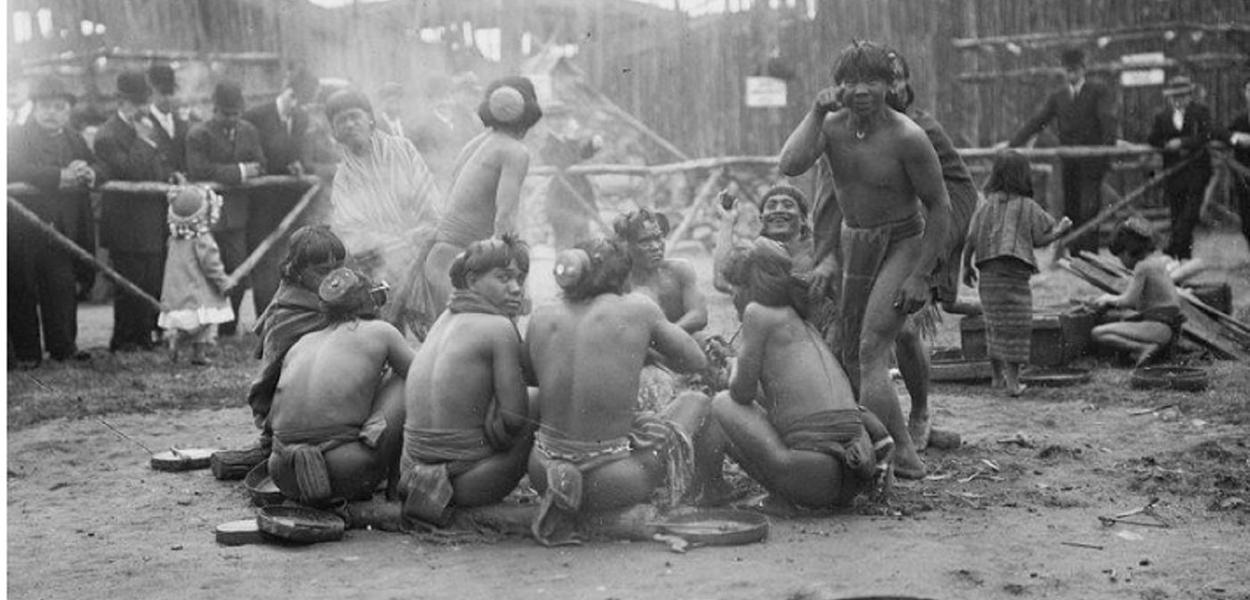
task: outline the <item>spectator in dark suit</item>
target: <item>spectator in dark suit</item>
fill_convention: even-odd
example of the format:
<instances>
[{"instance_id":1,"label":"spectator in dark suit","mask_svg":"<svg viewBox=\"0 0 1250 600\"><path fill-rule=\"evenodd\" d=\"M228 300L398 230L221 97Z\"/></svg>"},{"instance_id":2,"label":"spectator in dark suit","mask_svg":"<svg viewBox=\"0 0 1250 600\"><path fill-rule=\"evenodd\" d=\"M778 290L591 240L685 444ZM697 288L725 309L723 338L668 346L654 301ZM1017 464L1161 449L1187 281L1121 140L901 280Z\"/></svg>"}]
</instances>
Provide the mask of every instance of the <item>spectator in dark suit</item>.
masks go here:
<instances>
[{"instance_id":1,"label":"spectator in dark suit","mask_svg":"<svg viewBox=\"0 0 1250 600\"><path fill-rule=\"evenodd\" d=\"M126 70L117 77L117 110L98 131L95 142L96 153L107 168L109 179L117 181L167 181L173 173L177 153L162 153L157 131L160 127L152 117L149 109L150 91L144 72ZM163 193L139 193L110 191L104 193L101 226L102 243L109 251L109 259L120 274L153 297L159 297L163 278L166 237L166 199ZM111 351L149 350L156 347L158 309L120 289L114 300L114 325L109 347Z\"/></svg>"},{"instance_id":2,"label":"spectator in dark suit","mask_svg":"<svg viewBox=\"0 0 1250 600\"><path fill-rule=\"evenodd\" d=\"M238 83L228 82L218 83L212 95L213 115L211 119L192 127L187 138L187 162L190 179L197 181L213 181L234 187L264 173L265 157L261 147L259 134L254 126L241 118L244 107L244 96ZM247 256L246 231L249 213L249 190L236 188L222 190L223 206L220 219L213 231L226 271L232 273ZM232 308L237 316L246 285L241 282L230 294ZM227 336L237 333L237 320L219 325L218 333Z\"/></svg>"},{"instance_id":3,"label":"spectator in dark suit","mask_svg":"<svg viewBox=\"0 0 1250 600\"><path fill-rule=\"evenodd\" d=\"M65 83L52 76L36 81L29 95L33 108L30 120L10 128L8 136L7 166L9 182L23 182L38 188L38 193L17 196L18 202L90 252L94 247L91 233L88 189L97 181L95 158L81 136L68 127L73 97ZM89 283L88 272L77 270L73 258L22 216L10 209L7 216L7 321L13 366L23 369L34 368L41 363L45 347L53 360L86 359L90 356L76 348L76 286Z\"/></svg>"},{"instance_id":4,"label":"spectator in dark suit","mask_svg":"<svg viewBox=\"0 0 1250 600\"><path fill-rule=\"evenodd\" d=\"M1147 143L1161 150L1164 169L1188 159L1193 159L1164 182L1164 191L1168 201L1171 224L1170 243L1163 252L1179 260L1192 258L1193 231L1198 221L1206 186L1213 172L1207 146L1212 137L1212 117L1210 109L1203 104L1193 101L1194 84L1187 76L1175 76L1169 80L1163 91L1169 106L1154 117Z\"/></svg>"},{"instance_id":5,"label":"spectator in dark suit","mask_svg":"<svg viewBox=\"0 0 1250 600\"><path fill-rule=\"evenodd\" d=\"M1059 141L1063 146L1082 146L1113 145L1117 135L1114 94L1101 82L1086 79L1085 53L1078 49L1070 49L1063 52L1061 57L1065 74L1065 85L1050 95L1040 109L1011 138L1009 145L1013 147L1022 146L1045 127L1052 124ZM1103 178L1110 165L1108 158L1065 158L1060 161L1063 185L1064 215L1069 217L1077 227L1094 217L1101 209L1101 187ZM1094 230L1073 241L1070 249L1096 252L1099 247L1098 233Z\"/></svg>"},{"instance_id":6,"label":"spectator in dark suit","mask_svg":"<svg viewBox=\"0 0 1250 600\"><path fill-rule=\"evenodd\" d=\"M253 108L244 113L242 118L253 125L259 133L261 145L270 173L301 175L310 170L307 166L307 133L310 120L303 107L315 98L319 87L318 79L307 71L300 69L289 74L283 85L282 90L275 100ZM253 190L249 210L247 230L247 251L249 255L270 234L297 203L308 187L303 185L296 187L275 187ZM288 250L289 236L284 236L257 264L251 275L254 308L257 315L262 314L276 292L280 277L278 266Z\"/></svg>"},{"instance_id":7,"label":"spectator in dark suit","mask_svg":"<svg viewBox=\"0 0 1250 600\"><path fill-rule=\"evenodd\" d=\"M162 154L175 172L185 173L186 169L186 138L190 125L186 119L181 116L176 98L178 87L174 71L170 65L162 63L155 63L148 68L147 75L153 94L150 111L158 127L155 128L155 139Z\"/></svg>"},{"instance_id":8,"label":"spectator in dark suit","mask_svg":"<svg viewBox=\"0 0 1250 600\"><path fill-rule=\"evenodd\" d=\"M1239 213L1242 231L1248 245L1250 245L1250 173L1250 147L1250 77L1243 80L1242 93L1246 109L1236 115L1228 126L1221 134L1221 138L1233 148L1233 158L1245 169L1233 171L1231 188L1234 203Z\"/></svg>"}]
</instances>

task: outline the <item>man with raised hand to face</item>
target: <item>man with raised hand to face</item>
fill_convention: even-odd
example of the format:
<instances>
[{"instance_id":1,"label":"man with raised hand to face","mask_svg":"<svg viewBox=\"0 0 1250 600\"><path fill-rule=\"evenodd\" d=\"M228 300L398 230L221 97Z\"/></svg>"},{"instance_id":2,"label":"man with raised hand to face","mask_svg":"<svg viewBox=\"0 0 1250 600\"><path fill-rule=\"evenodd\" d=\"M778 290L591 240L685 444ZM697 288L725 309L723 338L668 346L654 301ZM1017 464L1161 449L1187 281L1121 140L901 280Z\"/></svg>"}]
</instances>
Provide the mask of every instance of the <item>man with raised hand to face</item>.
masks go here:
<instances>
[{"instance_id":1,"label":"man with raised hand to face","mask_svg":"<svg viewBox=\"0 0 1250 600\"><path fill-rule=\"evenodd\" d=\"M841 53L833 71L837 87L820 91L811 110L787 140L779 159L782 173L797 177L814 165L822 152L828 157L844 218L842 241L844 264L840 314L841 358L861 402L882 420L898 444L895 460L896 475L911 478L923 477L925 468L912 443L889 374L889 361L894 342L908 315L922 308L931 299L930 277L946 243L950 206L938 158L924 131L907 117L889 107L884 100L896 77L887 49L871 42L856 42ZM840 97L843 108L833 111Z\"/></svg>"},{"instance_id":2,"label":"man with raised hand to face","mask_svg":"<svg viewBox=\"0 0 1250 600\"><path fill-rule=\"evenodd\" d=\"M436 321L413 361L405 388L406 417L399 492L404 502L404 519L439 526L448 524L452 515L450 507L471 507L497 503L513 490L525 471L537 415L529 415L527 385L528 358L514 321L522 309L525 282L530 266L527 246L511 234L472 243L452 264L450 276L454 289L447 308Z\"/></svg>"}]
</instances>

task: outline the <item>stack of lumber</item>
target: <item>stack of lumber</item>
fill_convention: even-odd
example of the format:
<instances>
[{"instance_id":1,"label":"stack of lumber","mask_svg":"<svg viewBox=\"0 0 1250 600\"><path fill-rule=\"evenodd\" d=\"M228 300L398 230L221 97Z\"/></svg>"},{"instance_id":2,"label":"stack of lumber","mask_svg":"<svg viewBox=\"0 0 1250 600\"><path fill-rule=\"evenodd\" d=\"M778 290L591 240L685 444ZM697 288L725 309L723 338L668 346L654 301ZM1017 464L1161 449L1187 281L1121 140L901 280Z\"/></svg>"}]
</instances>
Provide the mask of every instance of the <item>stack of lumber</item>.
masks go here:
<instances>
[{"instance_id":1,"label":"stack of lumber","mask_svg":"<svg viewBox=\"0 0 1250 600\"><path fill-rule=\"evenodd\" d=\"M1186 320L1182 327L1182 333L1186 339L1211 352L1216 358L1229 360L1250 361L1250 326L1200 300L1188 290L1181 288L1181 310ZM1062 263L1065 268L1087 282L1108 293L1118 294L1123 292L1131 279L1131 273L1122 266L1098 255L1082 251L1080 257L1074 257Z\"/></svg>"}]
</instances>

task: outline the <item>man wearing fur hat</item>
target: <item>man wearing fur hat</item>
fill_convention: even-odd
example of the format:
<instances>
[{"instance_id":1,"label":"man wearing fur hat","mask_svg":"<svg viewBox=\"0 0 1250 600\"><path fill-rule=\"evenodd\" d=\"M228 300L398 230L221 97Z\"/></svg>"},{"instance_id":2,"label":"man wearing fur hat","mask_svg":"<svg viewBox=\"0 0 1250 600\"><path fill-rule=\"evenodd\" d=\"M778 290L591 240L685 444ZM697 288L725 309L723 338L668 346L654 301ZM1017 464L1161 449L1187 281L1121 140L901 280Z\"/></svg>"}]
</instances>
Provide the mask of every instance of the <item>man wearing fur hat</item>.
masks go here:
<instances>
[{"instance_id":1,"label":"man wearing fur hat","mask_svg":"<svg viewBox=\"0 0 1250 600\"><path fill-rule=\"evenodd\" d=\"M430 283L431 296L434 308L441 311L453 290L447 272L452 261L470 243L493 236L516 232L522 185L528 170L530 155L521 139L543 116L532 82L525 77L505 77L489 84L477 113L488 130L471 139L460 154L444 217L438 227L434 245L425 264L425 274Z\"/></svg>"},{"instance_id":2,"label":"man wearing fur hat","mask_svg":"<svg viewBox=\"0 0 1250 600\"><path fill-rule=\"evenodd\" d=\"M95 158L80 135L68 127L74 96L64 82L54 77L44 77L35 82L29 95L33 108L30 120L9 129L7 166L9 182L24 182L37 188L37 194L16 196L17 200L41 219L89 251L93 249L90 224L90 206L87 191L98 179ZM78 271L71 255L53 244L47 236L10 209L7 222L8 326L13 364L20 368L34 368L42 362L45 347L54 360L90 357L76 348L76 286L89 283L90 271Z\"/></svg>"},{"instance_id":3,"label":"man wearing fur hat","mask_svg":"<svg viewBox=\"0 0 1250 600\"><path fill-rule=\"evenodd\" d=\"M108 169L109 179L117 181L168 181L181 165L181 149L160 141L159 125L150 112L151 89L146 75L139 71L125 71L117 76L117 109L99 130L95 142L96 153ZM157 191L148 193L107 191L103 193L103 205L100 229L102 245L109 250L109 257L115 269L124 277L152 296L158 298L162 287L167 235L166 222L166 195ZM109 346L111 351L149 350L156 347L158 309L120 290L113 303L114 326Z\"/></svg>"},{"instance_id":4,"label":"man wearing fur hat","mask_svg":"<svg viewBox=\"0 0 1250 600\"><path fill-rule=\"evenodd\" d=\"M1172 224L1169 244L1163 252L1179 261L1192 258L1193 232L1198 222L1206 186L1212 175L1212 168L1207 146L1212 137L1212 116L1209 107L1193 99L1194 85L1188 76L1171 77L1163 91L1169 106L1155 115L1147 142L1162 151L1164 169L1189 159L1188 165L1167 179L1164 185Z\"/></svg>"},{"instance_id":5,"label":"man wearing fur hat","mask_svg":"<svg viewBox=\"0 0 1250 600\"><path fill-rule=\"evenodd\" d=\"M187 137L187 163L190 177L197 181L212 181L231 186L235 186L265 173L266 159L261 146L259 134L254 126L241 118L244 108L243 92L237 83L227 81L217 84L213 93L213 115L211 119L192 128ZM223 206L220 220L212 231L221 251L221 258L228 272L233 272L247 257L246 232L249 213L250 191L232 187L222 190ZM247 285L241 283L230 294L231 305L236 317ZM237 330L237 319L219 326L219 335L234 335Z\"/></svg>"},{"instance_id":6,"label":"man wearing fur hat","mask_svg":"<svg viewBox=\"0 0 1250 600\"><path fill-rule=\"evenodd\" d=\"M287 75L280 93L274 100L247 110L241 118L256 127L260 137L260 143L270 171L275 174L303 175L308 169L305 164L308 151L306 136L309 119L303 107L316 96L319 86L318 79L305 69L298 69ZM247 253L253 252L299 201L308 186L301 185L264 188L253 191L249 211L247 229ZM278 265L287 249L289 238L284 236L256 265L251 274L254 309L257 315L262 314L276 292L279 280Z\"/></svg>"}]
</instances>

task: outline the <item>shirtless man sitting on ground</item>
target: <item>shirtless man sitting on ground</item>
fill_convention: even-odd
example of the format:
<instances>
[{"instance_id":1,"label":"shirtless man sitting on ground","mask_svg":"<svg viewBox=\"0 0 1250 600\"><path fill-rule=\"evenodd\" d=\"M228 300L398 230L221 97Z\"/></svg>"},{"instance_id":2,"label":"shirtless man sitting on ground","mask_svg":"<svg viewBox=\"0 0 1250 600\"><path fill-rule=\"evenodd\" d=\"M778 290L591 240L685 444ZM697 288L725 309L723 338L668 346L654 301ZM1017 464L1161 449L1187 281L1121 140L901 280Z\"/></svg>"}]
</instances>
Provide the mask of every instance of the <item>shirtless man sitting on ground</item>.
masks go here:
<instances>
[{"instance_id":1,"label":"shirtless man sitting on ground","mask_svg":"<svg viewBox=\"0 0 1250 600\"><path fill-rule=\"evenodd\" d=\"M525 471L532 441L525 372L528 360L514 321L520 310L529 263L528 247L513 235L474 242L451 264L450 278L454 288L447 310L438 318L415 357L405 386L406 414L400 485L405 519L446 526L451 514L448 507L471 507L497 503L515 488Z\"/></svg>"},{"instance_id":2,"label":"shirtless man sitting on ground","mask_svg":"<svg viewBox=\"0 0 1250 600\"><path fill-rule=\"evenodd\" d=\"M667 320L691 334L702 330L707 326L708 312L706 299L698 287L695 271L688 261L666 258L666 237L669 233L669 224L666 216L646 209L641 209L619 216L613 224L615 235L628 245L632 264L629 279L631 290L649 296L659 305Z\"/></svg>"},{"instance_id":3,"label":"shirtless man sitting on ground","mask_svg":"<svg viewBox=\"0 0 1250 600\"><path fill-rule=\"evenodd\" d=\"M750 248L734 249L726 266L726 278L735 288L734 302L742 317L742 346L728 389L713 400L713 416L729 442L730 453L745 470L775 496L770 499L814 509L845 505L871 485L876 475L885 476L893 443L878 418L856 405L848 378L815 328L805 320L808 291L805 283L791 275L792 261L785 248L772 239L758 238ZM715 476L719 458L709 455L712 463L706 471Z\"/></svg>"},{"instance_id":4,"label":"shirtless man sitting on ground","mask_svg":"<svg viewBox=\"0 0 1250 600\"><path fill-rule=\"evenodd\" d=\"M304 504L325 504L340 499L354 500L369 499L381 481L388 479L388 497L394 492L404 422L403 379L414 356L398 329L384 321L360 317L370 308L375 313L386 299L375 299L373 283L360 273L343 267L328 274L319 286L319 296L331 323L324 329L305 334L287 352L269 416L274 438L268 469L281 493ZM384 368L389 366L394 375L385 374Z\"/></svg>"},{"instance_id":5,"label":"shirtless man sitting on ground","mask_svg":"<svg viewBox=\"0 0 1250 600\"><path fill-rule=\"evenodd\" d=\"M833 72L838 87L821 90L809 112L784 144L780 159L781 171L788 176L802 175L824 152L832 169L836 194L844 215L841 242L844 260L839 314L842 363L861 402L883 421L897 444L894 469L900 477L923 478L926 469L911 440L888 369L894 343L909 314L919 311L931 298L930 276L944 253L950 216L950 203L943 181L938 157L925 132L908 117L890 108L884 100L896 77L888 50L870 42L857 41L841 53ZM840 95L843 108L833 111Z\"/></svg>"},{"instance_id":6,"label":"shirtless man sitting on ground","mask_svg":"<svg viewBox=\"0 0 1250 600\"><path fill-rule=\"evenodd\" d=\"M529 462L529 481L545 495L532 529L536 538L546 546L573 541L579 513L625 507L648 501L656 487L667 482L670 504L684 496L685 479L693 468L691 439L699 431L708 412L709 398L694 391L679 395L661 416L636 410L640 374L649 349L655 348L670 367L683 372L702 370L707 360L696 342L679 327L669 322L656 304L644 295L627 293L630 259L621 242L597 240L580 243L557 256L555 277L563 292L562 302L540 308L531 318L525 338L539 386L538 402L541 421Z\"/></svg>"}]
</instances>

